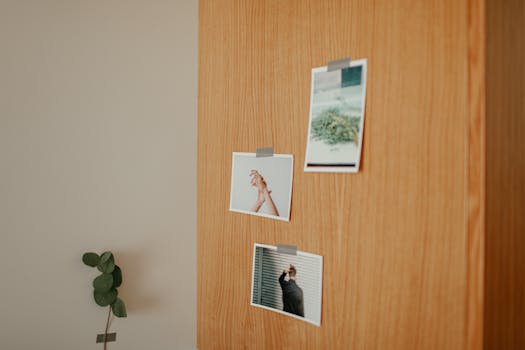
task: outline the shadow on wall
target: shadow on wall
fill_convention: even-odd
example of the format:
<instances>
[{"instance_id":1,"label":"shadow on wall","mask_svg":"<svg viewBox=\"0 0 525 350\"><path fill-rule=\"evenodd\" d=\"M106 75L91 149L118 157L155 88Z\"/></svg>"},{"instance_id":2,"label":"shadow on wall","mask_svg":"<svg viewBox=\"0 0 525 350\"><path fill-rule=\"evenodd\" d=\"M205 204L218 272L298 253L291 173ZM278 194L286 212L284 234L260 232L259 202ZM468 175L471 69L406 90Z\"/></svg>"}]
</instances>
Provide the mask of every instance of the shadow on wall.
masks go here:
<instances>
[{"instance_id":1,"label":"shadow on wall","mask_svg":"<svg viewBox=\"0 0 525 350\"><path fill-rule=\"evenodd\" d=\"M147 267L152 265L148 261L148 253L142 250L140 252L122 251L118 251L114 252L118 264L121 268L123 272L123 283L118 292L126 304L127 311L133 313L151 310L160 309L161 300L159 296L155 294L155 288L148 288L148 282L145 277Z\"/></svg>"}]
</instances>

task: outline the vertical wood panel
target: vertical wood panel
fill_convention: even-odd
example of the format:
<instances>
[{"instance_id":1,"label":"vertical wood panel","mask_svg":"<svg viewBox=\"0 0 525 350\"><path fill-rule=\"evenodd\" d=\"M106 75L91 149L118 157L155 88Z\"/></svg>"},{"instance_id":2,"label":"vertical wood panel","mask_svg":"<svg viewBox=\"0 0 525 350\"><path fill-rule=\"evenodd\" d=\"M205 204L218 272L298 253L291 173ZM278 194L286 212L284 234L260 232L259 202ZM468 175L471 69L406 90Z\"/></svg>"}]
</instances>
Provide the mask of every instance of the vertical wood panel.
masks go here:
<instances>
[{"instance_id":1,"label":"vertical wood panel","mask_svg":"<svg viewBox=\"0 0 525 350\"><path fill-rule=\"evenodd\" d=\"M465 296L466 314L465 335L466 339L465 350L481 350L483 346L483 319L484 307L483 293L484 289L485 213L485 173L486 169L485 156L485 125L486 99L485 74L486 62L485 58L486 46L485 0L468 0L468 115L466 119L468 133L466 140L467 147L466 198L466 224L467 246L466 254L467 264L467 292Z\"/></svg>"},{"instance_id":2,"label":"vertical wood panel","mask_svg":"<svg viewBox=\"0 0 525 350\"><path fill-rule=\"evenodd\" d=\"M467 106L467 9L463 1L361 0L346 1L202 0L200 10L198 205L198 349L463 349L465 344L466 246L465 222ZM345 56L368 59L368 88L361 173L356 175L303 173L302 168L306 144L311 68ZM251 269L253 242L270 244L287 243L324 256L324 279L322 324L320 328L280 315L250 306ZM231 151L249 151L272 144L278 153L292 153L296 156L291 223L228 212L229 184L231 173Z\"/></svg>"},{"instance_id":3,"label":"vertical wood panel","mask_svg":"<svg viewBox=\"0 0 525 350\"><path fill-rule=\"evenodd\" d=\"M525 61L525 3L520 0L487 0L487 64L486 68L487 84L486 94L487 98L486 127L487 146L486 157L487 166L486 181L486 222L485 349L525 349L525 333L523 329L525 322L525 143L525 69L523 65Z\"/></svg>"}]
</instances>

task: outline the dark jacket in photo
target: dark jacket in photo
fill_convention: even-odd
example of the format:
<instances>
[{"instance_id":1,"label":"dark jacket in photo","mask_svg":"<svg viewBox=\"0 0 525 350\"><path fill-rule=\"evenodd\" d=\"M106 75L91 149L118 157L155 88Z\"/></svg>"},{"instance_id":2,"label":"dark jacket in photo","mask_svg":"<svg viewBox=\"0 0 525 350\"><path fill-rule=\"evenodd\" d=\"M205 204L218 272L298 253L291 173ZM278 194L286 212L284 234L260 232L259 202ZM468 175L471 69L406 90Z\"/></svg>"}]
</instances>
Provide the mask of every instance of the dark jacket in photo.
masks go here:
<instances>
[{"instance_id":1,"label":"dark jacket in photo","mask_svg":"<svg viewBox=\"0 0 525 350\"><path fill-rule=\"evenodd\" d=\"M291 279L288 281L285 280L286 273L282 272L284 273L279 277L279 282L281 286L282 292L283 306L283 310L290 313L303 317L304 317L303 292L301 288Z\"/></svg>"}]
</instances>

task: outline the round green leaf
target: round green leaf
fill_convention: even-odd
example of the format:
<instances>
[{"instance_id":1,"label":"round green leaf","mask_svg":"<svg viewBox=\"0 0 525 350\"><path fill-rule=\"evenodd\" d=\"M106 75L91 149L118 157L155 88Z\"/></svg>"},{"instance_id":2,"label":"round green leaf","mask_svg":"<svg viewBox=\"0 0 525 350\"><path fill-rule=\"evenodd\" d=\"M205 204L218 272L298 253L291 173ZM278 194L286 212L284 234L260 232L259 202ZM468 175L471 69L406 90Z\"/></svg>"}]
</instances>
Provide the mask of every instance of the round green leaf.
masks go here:
<instances>
[{"instance_id":1,"label":"round green leaf","mask_svg":"<svg viewBox=\"0 0 525 350\"><path fill-rule=\"evenodd\" d=\"M101 272L106 273L111 273L114 269L115 266L113 254L110 252L104 252L101 256L98 264L97 267Z\"/></svg>"},{"instance_id":2,"label":"round green leaf","mask_svg":"<svg viewBox=\"0 0 525 350\"><path fill-rule=\"evenodd\" d=\"M112 288L112 290L105 292L98 292L96 289L94 292L94 298L96 303L100 306L104 307L109 305L115 302L116 299L118 294L116 290Z\"/></svg>"},{"instance_id":3,"label":"round green leaf","mask_svg":"<svg viewBox=\"0 0 525 350\"><path fill-rule=\"evenodd\" d=\"M91 267L94 267L98 265L100 260L100 258L98 254L92 252L88 252L84 254L83 253L82 260L84 263L85 264Z\"/></svg>"},{"instance_id":4,"label":"round green leaf","mask_svg":"<svg viewBox=\"0 0 525 350\"><path fill-rule=\"evenodd\" d=\"M117 288L118 287L122 284L122 274L121 270L119 266L115 265L115 267L112 273L113 279L113 287Z\"/></svg>"},{"instance_id":5,"label":"round green leaf","mask_svg":"<svg viewBox=\"0 0 525 350\"><path fill-rule=\"evenodd\" d=\"M93 286L96 291L101 292L106 292L110 290L113 287L114 279L112 274L108 274L104 273L96 277L93 281Z\"/></svg>"},{"instance_id":6,"label":"round green leaf","mask_svg":"<svg viewBox=\"0 0 525 350\"><path fill-rule=\"evenodd\" d=\"M116 317L127 317L127 314L125 306L123 301L119 298L117 298L113 304L111 306L113 313Z\"/></svg>"},{"instance_id":7,"label":"round green leaf","mask_svg":"<svg viewBox=\"0 0 525 350\"><path fill-rule=\"evenodd\" d=\"M106 262L111 259L113 258L113 254L111 252L107 251L105 252L103 252L101 256L101 262Z\"/></svg>"}]
</instances>

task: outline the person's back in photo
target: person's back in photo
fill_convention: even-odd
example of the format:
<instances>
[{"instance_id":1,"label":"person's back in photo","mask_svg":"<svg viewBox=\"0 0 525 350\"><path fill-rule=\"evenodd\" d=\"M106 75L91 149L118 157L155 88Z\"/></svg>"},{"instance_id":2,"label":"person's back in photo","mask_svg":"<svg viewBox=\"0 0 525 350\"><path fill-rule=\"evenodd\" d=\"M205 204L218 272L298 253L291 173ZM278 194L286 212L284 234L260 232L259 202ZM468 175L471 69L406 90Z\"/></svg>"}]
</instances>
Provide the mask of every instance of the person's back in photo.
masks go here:
<instances>
[{"instance_id":1,"label":"person's back in photo","mask_svg":"<svg viewBox=\"0 0 525 350\"><path fill-rule=\"evenodd\" d=\"M283 271L283 272L279 278L279 282L282 290L283 311L291 313L299 316L304 317L303 295L303 291L296 283L296 268L291 264L288 269ZM288 273L290 279L286 282L285 278Z\"/></svg>"}]
</instances>

